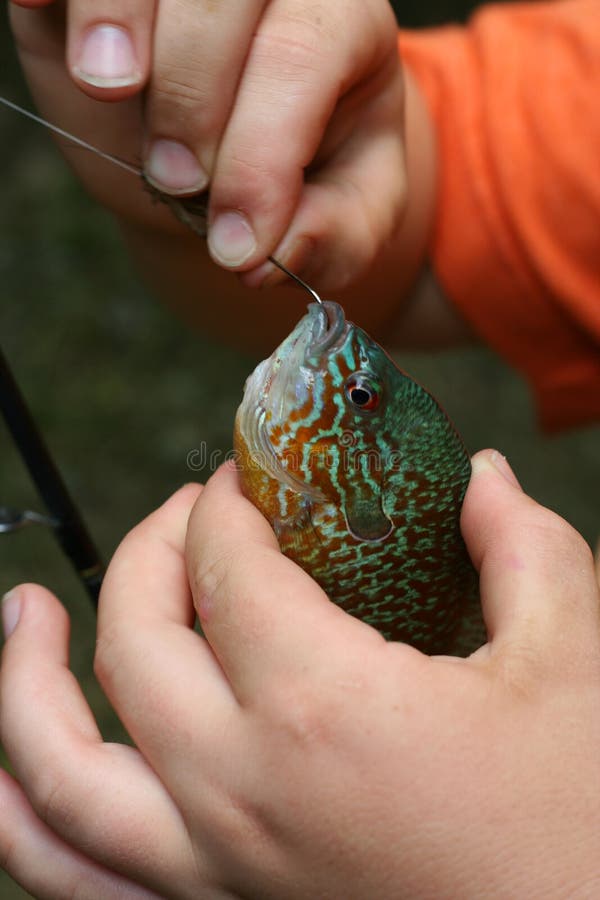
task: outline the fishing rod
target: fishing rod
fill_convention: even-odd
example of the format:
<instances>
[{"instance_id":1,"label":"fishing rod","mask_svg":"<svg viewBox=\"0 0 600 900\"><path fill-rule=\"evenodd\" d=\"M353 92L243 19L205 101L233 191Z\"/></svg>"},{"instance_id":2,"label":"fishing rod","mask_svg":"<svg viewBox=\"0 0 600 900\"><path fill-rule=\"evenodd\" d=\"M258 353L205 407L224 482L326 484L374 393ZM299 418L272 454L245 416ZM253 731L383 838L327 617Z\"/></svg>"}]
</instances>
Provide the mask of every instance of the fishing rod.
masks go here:
<instances>
[{"instance_id":1,"label":"fishing rod","mask_svg":"<svg viewBox=\"0 0 600 900\"><path fill-rule=\"evenodd\" d=\"M38 524L51 528L64 552L74 567L94 606L97 607L100 589L105 568L87 528L37 427L5 357L0 347L0 408L9 431L37 489L48 511L48 515L26 510L22 511L0 506L0 534L14 532L29 525Z\"/></svg>"}]
</instances>

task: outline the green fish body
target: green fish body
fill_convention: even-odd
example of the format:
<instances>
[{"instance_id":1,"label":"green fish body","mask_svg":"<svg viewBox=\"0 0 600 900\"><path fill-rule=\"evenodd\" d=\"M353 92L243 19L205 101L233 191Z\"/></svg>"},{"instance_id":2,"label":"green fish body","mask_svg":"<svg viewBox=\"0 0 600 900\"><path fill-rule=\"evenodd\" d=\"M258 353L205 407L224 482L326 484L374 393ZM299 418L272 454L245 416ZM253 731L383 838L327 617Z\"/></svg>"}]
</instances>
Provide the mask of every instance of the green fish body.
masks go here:
<instances>
[{"instance_id":1,"label":"green fish body","mask_svg":"<svg viewBox=\"0 0 600 900\"><path fill-rule=\"evenodd\" d=\"M342 308L334 303L315 304L270 358L262 362L248 379L236 418L234 442L243 492L270 521L283 552L309 573L336 604L380 630L389 639L405 641L429 653L466 652L460 630L472 615L478 582L459 531L459 517L471 470L469 455L451 422L431 395L397 367L388 354L361 329L346 320Z\"/></svg>"}]
</instances>

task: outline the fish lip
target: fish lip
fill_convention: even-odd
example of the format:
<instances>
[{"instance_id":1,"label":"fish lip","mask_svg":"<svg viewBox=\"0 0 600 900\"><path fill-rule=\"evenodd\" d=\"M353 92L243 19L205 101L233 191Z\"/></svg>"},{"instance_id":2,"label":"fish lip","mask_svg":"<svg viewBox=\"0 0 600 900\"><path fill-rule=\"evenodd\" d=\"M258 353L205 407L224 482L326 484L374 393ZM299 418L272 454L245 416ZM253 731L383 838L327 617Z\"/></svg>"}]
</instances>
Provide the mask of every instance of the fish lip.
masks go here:
<instances>
[{"instance_id":1,"label":"fish lip","mask_svg":"<svg viewBox=\"0 0 600 900\"><path fill-rule=\"evenodd\" d=\"M305 352L305 362L313 367L318 366L324 354L340 341L347 331L347 325L343 309L339 304L329 301L325 301L319 304L315 303L308 306L309 316L313 316L312 325L312 333Z\"/></svg>"}]
</instances>

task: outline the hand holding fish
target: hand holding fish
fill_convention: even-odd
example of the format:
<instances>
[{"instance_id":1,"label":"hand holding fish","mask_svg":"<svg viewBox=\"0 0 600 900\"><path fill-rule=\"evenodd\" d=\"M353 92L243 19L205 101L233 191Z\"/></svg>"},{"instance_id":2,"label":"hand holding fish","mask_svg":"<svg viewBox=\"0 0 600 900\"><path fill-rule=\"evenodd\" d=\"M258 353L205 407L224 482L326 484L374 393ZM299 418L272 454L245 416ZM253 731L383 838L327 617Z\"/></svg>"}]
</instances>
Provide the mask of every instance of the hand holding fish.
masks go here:
<instances>
[{"instance_id":1,"label":"hand holding fish","mask_svg":"<svg viewBox=\"0 0 600 900\"><path fill-rule=\"evenodd\" d=\"M266 521L241 494L234 471L223 467L202 490L192 485L181 490L126 538L112 562L103 591L99 624L97 668L100 681L135 741L136 748L103 744L90 711L67 668L68 621L58 601L41 587L21 586L4 604L7 639L1 668L1 737L18 779L0 772L0 858L13 876L38 898L256 897L261 900L321 896L370 900L390 897L579 896L596 894L600 825L594 795L599 782L599 597L590 550L566 523L524 495L501 457L484 453L476 455L461 522L465 539L480 576L489 643L467 660L426 656L404 644L386 643L375 630L332 605L313 581L281 553ZM194 615L188 580L206 640L190 628Z\"/></svg>"},{"instance_id":2,"label":"hand holding fish","mask_svg":"<svg viewBox=\"0 0 600 900\"><path fill-rule=\"evenodd\" d=\"M192 195L210 186L209 248L213 258L224 267L246 273L247 284L282 280L282 274L266 261L269 253L319 282L320 289L342 288L367 269L398 227L407 202L403 126L404 89L393 13L387 0L344 3L261 0L232 4L160 2L156 4L37 0L13 0L12 23L23 65L38 106L49 119L104 149L136 162L142 154L145 173L158 188L176 195ZM133 198L130 187L114 190L124 177L67 146L65 153L93 194L124 219L165 228L165 217L151 216L148 198Z\"/></svg>"}]
</instances>

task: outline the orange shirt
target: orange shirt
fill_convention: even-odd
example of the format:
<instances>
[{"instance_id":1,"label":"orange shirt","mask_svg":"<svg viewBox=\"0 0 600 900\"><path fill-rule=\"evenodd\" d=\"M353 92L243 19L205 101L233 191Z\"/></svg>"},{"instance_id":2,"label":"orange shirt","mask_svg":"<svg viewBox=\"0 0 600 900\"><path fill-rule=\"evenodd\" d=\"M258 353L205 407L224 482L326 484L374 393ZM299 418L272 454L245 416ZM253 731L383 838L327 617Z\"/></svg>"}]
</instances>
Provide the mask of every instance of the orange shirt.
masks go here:
<instances>
[{"instance_id":1,"label":"orange shirt","mask_svg":"<svg viewBox=\"0 0 600 900\"><path fill-rule=\"evenodd\" d=\"M551 430L600 419L600 3L596 0L560 0L482 7L466 27L450 26L419 32L400 33L401 56L416 77L430 107L439 141L439 196L431 256L436 274L445 292L481 337L527 377L536 395L542 424Z\"/></svg>"}]
</instances>

